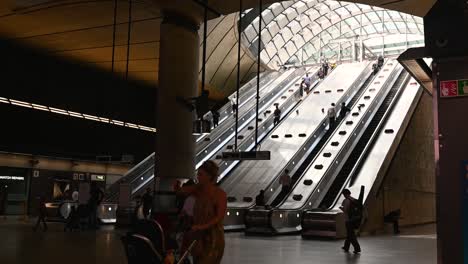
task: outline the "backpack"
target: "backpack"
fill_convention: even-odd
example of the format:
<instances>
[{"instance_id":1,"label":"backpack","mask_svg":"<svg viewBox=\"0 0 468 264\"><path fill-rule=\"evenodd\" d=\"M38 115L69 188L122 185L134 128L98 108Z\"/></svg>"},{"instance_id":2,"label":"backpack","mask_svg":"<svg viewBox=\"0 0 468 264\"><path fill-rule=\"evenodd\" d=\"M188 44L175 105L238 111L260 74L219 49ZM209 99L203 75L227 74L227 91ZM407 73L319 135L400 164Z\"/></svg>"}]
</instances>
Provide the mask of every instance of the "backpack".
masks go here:
<instances>
[{"instance_id":1,"label":"backpack","mask_svg":"<svg viewBox=\"0 0 468 264\"><path fill-rule=\"evenodd\" d=\"M349 220L353 222L354 222L356 228L360 228L359 227L361 223L363 212L363 206L361 202L359 200L355 199L351 199L350 202L351 200L349 211Z\"/></svg>"}]
</instances>

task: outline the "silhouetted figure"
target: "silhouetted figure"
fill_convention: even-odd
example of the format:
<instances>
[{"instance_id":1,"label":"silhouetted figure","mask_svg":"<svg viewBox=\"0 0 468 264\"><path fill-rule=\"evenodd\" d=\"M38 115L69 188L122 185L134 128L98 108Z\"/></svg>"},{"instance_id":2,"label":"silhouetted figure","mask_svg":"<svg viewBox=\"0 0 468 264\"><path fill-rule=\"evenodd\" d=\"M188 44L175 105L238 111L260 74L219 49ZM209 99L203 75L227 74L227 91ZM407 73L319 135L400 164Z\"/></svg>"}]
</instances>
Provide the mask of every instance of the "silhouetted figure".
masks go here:
<instances>
[{"instance_id":1,"label":"silhouetted figure","mask_svg":"<svg viewBox=\"0 0 468 264\"><path fill-rule=\"evenodd\" d=\"M265 192L264 190L260 190L259 194L257 195L255 199L256 201L256 206L265 206L265 198L264 194Z\"/></svg>"},{"instance_id":2,"label":"silhouetted figure","mask_svg":"<svg viewBox=\"0 0 468 264\"><path fill-rule=\"evenodd\" d=\"M329 129L333 129L335 125L336 118L336 114L335 103L332 103L330 108L327 110L327 114L329 119Z\"/></svg>"},{"instance_id":3,"label":"silhouetted figure","mask_svg":"<svg viewBox=\"0 0 468 264\"><path fill-rule=\"evenodd\" d=\"M304 94L305 82L304 80L303 80L300 85L299 88L299 94L301 98L302 98Z\"/></svg>"},{"instance_id":4,"label":"silhouetted figure","mask_svg":"<svg viewBox=\"0 0 468 264\"><path fill-rule=\"evenodd\" d=\"M324 70L321 68L320 68L317 74L318 78L320 79L324 79L325 77Z\"/></svg>"},{"instance_id":5,"label":"silhouetted figure","mask_svg":"<svg viewBox=\"0 0 468 264\"><path fill-rule=\"evenodd\" d=\"M372 65L373 74L376 75L378 73L379 69L378 65L375 63Z\"/></svg>"},{"instance_id":6,"label":"silhouetted figure","mask_svg":"<svg viewBox=\"0 0 468 264\"><path fill-rule=\"evenodd\" d=\"M176 97L176 101L185 107L188 111L192 112L195 110L197 115L197 119L202 120L205 113L209 111L208 105L209 91L207 90L202 90L202 92L200 96L186 99L182 97L178 96Z\"/></svg>"},{"instance_id":7,"label":"silhouetted figure","mask_svg":"<svg viewBox=\"0 0 468 264\"><path fill-rule=\"evenodd\" d=\"M305 87L306 94L307 93L309 93L311 84L311 78L307 72L306 75L303 80Z\"/></svg>"},{"instance_id":8,"label":"silhouetted figure","mask_svg":"<svg viewBox=\"0 0 468 264\"><path fill-rule=\"evenodd\" d=\"M47 231L48 228L46 222L47 211L46 209L45 198L42 196L40 196L38 200L38 218L33 230L36 231L39 226L40 228L41 221L43 225L43 231Z\"/></svg>"},{"instance_id":9,"label":"silhouetted figure","mask_svg":"<svg viewBox=\"0 0 468 264\"><path fill-rule=\"evenodd\" d=\"M219 119L220 115L218 111L214 109L211 110L213 121L213 126L216 128L219 124Z\"/></svg>"},{"instance_id":10,"label":"silhouetted figure","mask_svg":"<svg viewBox=\"0 0 468 264\"><path fill-rule=\"evenodd\" d=\"M289 192L289 191L291 187L291 178L289 174L289 170L287 169L286 168L284 172L280 177L279 182L282 188L281 191L281 193L285 194L285 193Z\"/></svg>"},{"instance_id":11,"label":"silhouetted figure","mask_svg":"<svg viewBox=\"0 0 468 264\"><path fill-rule=\"evenodd\" d=\"M232 112L233 114L237 112L238 107L237 102L237 98L235 94L234 96L230 98L232 108Z\"/></svg>"},{"instance_id":12,"label":"silhouetted figure","mask_svg":"<svg viewBox=\"0 0 468 264\"><path fill-rule=\"evenodd\" d=\"M344 212L346 219L345 225L347 232L347 236L343 247L342 248L345 252L349 252L350 244L354 247L354 253L357 254L361 252L361 248L357 239L355 232L355 230L359 228L362 218L362 206L358 200L352 197L351 198L351 193L348 189L344 189L342 192L345 198L342 203L342 206L339 208Z\"/></svg>"},{"instance_id":13,"label":"silhouetted figure","mask_svg":"<svg viewBox=\"0 0 468 264\"><path fill-rule=\"evenodd\" d=\"M281 115L281 111L278 106L277 104L276 107L276 108L274 112L274 126L278 125L280 121Z\"/></svg>"},{"instance_id":14,"label":"silhouetted figure","mask_svg":"<svg viewBox=\"0 0 468 264\"><path fill-rule=\"evenodd\" d=\"M104 195L103 191L99 188L95 182L92 182L90 190L90 197L88 201L89 219L89 228L93 229L97 229L98 228L98 224L97 209L98 207L101 203L104 197Z\"/></svg>"},{"instance_id":15,"label":"silhouetted figure","mask_svg":"<svg viewBox=\"0 0 468 264\"><path fill-rule=\"evenodd\" d=\"M398 234L400 233L399 226L399 219L401 214L401 210L400 209L389 212L384 218L384 222L389 223L393 223L393 228L394 234Z\"/></svg>"},{"instance_id":16,"label":"silhouetted figure","mask_svg":"<svg viewBox=\"0 0 468 264\"><path fill-rule=\"evenodd\" d=\"M153 202L153 198L151 190L151 188L147 188L145 193L142 198L143 206L143 214L146 220L147 219L148 219L150 215L150 209L152 208Z\"/></svg>"},{"instance_id":17,"label":"silhouetted figure","mask_svg":"<svg viewBox=\"0 0 468 264\"><path fill-rule=\"evenodd\" d=\"M342 102L340 112L340 118L343 119L346 115L348 113L351 111L349 107L347 107L345 102Z\"/></svg>"},{"instance_id":18,"label":"silhouetted figure","mask_svg":"<svg viewBox=\"0 0 468 264\"><path fill-rule=\"evenodd\" d=\"M383 56L379 56L378 59L378 67L381 68L382 67L384 63L384 59Z\"/></svg>"},{"instance_id":19,"label":"silhouetted figure","mask_svg":"<svg viewBox=\"0 0 468 264\"><path fill-rule=\"evenodd\" d=\"M322 66L323 70L324 76L327 76L328 75L329 65L327 61L325 61Z\"/></svg>"}]
</instances>

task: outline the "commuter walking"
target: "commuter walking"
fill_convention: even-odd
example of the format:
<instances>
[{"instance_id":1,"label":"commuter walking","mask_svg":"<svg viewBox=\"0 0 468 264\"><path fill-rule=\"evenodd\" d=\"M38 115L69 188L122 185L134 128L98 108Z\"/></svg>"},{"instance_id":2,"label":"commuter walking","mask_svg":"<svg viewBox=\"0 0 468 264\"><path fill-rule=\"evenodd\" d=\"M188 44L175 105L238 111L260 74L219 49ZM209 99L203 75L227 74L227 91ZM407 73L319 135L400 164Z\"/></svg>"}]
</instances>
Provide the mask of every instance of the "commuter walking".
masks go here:
<instances>
[{"instance_id":1,"label":"commuter walking","mask_svg":"<svg viewBox=\"0 0 468 264\"><path fill-rule=\"evenodd\" d=\"M350 112L351 110L348 106L347 107L345 102L342 102L340 112L340 119L343 119L346 115L346 114Z\"/></svg>"},{"instance_id":2,"label":"commuter walking","mask_svg":"<svg viewBox=\"0 0 468 264\"><path fill-rule=\"evenodd\" d=\"M324 76L327 76L328 75L329 65L327 61L325 61L322 66L323 70Z\"/></svg>"},{"instance_id":3,"label":"commuter walking","mask_svg":"<svg viewBox=\"0 0 468 264\"><path fill-rule=\"evenodd\" d=\"M146 191L142 198L143 202L143 214L146 220L147 219L148 219L150 215L150 209L152 208L153 202L153 197L151 193L151 188L147 187Z\"/></svg>"},{"instance_id":4,"label":"commuter walking","mask_svg":"<svg viewBox=\"0 0 468 264\"><path fill-rule=\"evenodd\" d=\"M232 112L233 114L237 112L238 107L237 102L237 98L235 94L234 96L230 98L231 103L232 107Z\"/></svg>"},{"instance_id":5,"label":"commuter walking","mask_svg":"<svg viewBox=\"0 0 468 264\"><path fill-rule=\"evenodd\" d=\"M97 186L96 182L92 182L90 190L90 197L88 201L89 219L89 228L93 229L97 229L98 228L98 224L97 209L98 207L101 203L104 197L104 194L102 190Z\"/></svg>"},{"instance_id":6,"label":"commuter walking","mask_svg":"<svg viewBox=\"0 0 468 264\"><path fill-rule=\"evenodd\" d=\"M362 218L362 206L359 201L351 196L351 192L347 189L344 189L342 192L345 198L342 203L342 205L340 208L344 213L346 218L345 227L346 227L347 235L344 245L342 248L345 252L348 252L351 244L353 246L355 255L361 253L361 248L357 239L355 232L355 230L359 228Z\"/></svg>"},{"instance_id":7,"label":"commuter walking","mask_svg":"<svg viewBox=\"0 0 468 264\"><path fill-rule=\"evenodd\" d=\"M219 119L220 115L218 111L214 109L211 110L213 121L213 125L215 129L219 124Z\"/></svg>"},{"instance_id":8,"label":"commuter walking","mask_svg":"<svg viewBox=\"0 0 468 264\"><path fill-rule=\"evenodd\" d=\"M38 200L39 201L38 208L38 218L36 223L33 229L35 231L40 227L41 221L43 225L43 231L47 231L48 228L46 223L47 209L46 211L45 198L42 196L40 196Z\"/></svg>"},{"instance_id":9,"label":"commuter walking","mask_svg":"<svg viewBox=\"0 0 468 264\"><path fill-rule=\"evenodd\" d=\"M304 94L304 91L305 81L303 80L300 85L299 88L299 92L300 98L302 98Z\"/></svg>"},{"instance_id":10,"label":"commuter walking","mask_svg":"<svg viewBox=\"0 0 468 264\"><path fill-rule=\"evenodd\" d=\"M304 77L303 81L305 85L306 89L305 88L307 95L310 91L311 81L311 78L310 78L308 73L306 73L306 77Z\"/></svg>"},{"instance_id":11,"label":"commuter walking","mask_svg":"<svg viewBox=\"0 0 468 264\"><path fill-rule=\"evenodd\" d=\"M378 67L381 68L382 67L384 63L384 59L383 56L379 56L378 59Z\"/></svg>"},{"instance_id":12,"label":"commuter walking","mask_svg":"<svg viewBox=\"0 0 468 264\"><path fill-rule=\"evenodd\" d=\"M281 191L281 193L285 194L285 193L289 192L289 191L291 187L291 178L289 174L289 170L287 169L286 168L284 172L280 177L279 182L282 188Z\"/></svg>"},{"instance_id":13,"label":"commuter walking","mask_svg":"<svg viewBox=\"0 0 468 264\"><path fill-rule=\"evenodd\" d=\"M209 160L204 162L198 170L197 174L198 180L198 184L191 186L185 186L180 189L179 192L195 196L196 200L193 213L192 240L197 240L196 244L191 253L196 264L220 264L223 256L225 243L224 238L223 220L227 209L227 197L225 192L216 185L219 169L218 165L214 162Z\"/></svg>"},{"instance_id":14,"label":"commuter walking","mask_svg":"<svg viewBox=\"0 0 468 264\"><path fill-rule=\"evenodd\" d=\"M281 111L278 106L276 103L276 106L275 104L276 108L274 112L274 126L278 125L280 121L281 115Z\"/></svg>"},{"instance_id":15,"label":"commuter walking","mask_svg":"<svg viewBox=\"0 0 468 264\"><path fill-rule=\"evenodd\" d=\"M328 109L327 113L329 120L329 129L333 129L335 125L336 114L335 103L332 103L330 108Z\"/></svg>"}]
</instances>

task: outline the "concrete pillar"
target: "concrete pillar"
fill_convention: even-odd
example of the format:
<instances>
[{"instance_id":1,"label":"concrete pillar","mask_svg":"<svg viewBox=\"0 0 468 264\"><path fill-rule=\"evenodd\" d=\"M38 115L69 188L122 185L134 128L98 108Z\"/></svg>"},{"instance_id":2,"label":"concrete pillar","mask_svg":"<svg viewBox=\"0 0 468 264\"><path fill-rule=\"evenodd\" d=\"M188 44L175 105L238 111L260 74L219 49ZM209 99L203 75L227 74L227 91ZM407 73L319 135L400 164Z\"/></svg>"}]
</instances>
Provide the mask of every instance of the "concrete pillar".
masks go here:
<instances>
[{"instance_id":1,"label":"concrete pillar","mask_svg":"<svg viewBox=\"0 0 468 264\"><path fill-rule=\"evenodd\" d=\"M468 130L468 117L466 111L468 104L468 91L467 87L468 73L468 53L466 46L468 39L468 17L465 12L468 8L468 2L457 0L452 1L437 1L424 18L425 32L425 50L427 55L433 58L433 85L434 139L436 170L436 204L437 218L438 264L468 263L468 138L466 134Z\"/></svg>"},{"instance_id":2,"label":"concrete pillar","mask_svg":"<svg viewBox=\"0 0 468 264\"><path fill-rule=\"evenodd\" d=\"M176 97L190 98L197 97L199 61L199 38L198 33L199 23L179 14L171 13L165 13L161 24L160 33L159 88L158 92L156 119L157 128L156 139L156 159L155 174L159 181L159 190L168 190L175 178L191 178L194 174L195 145L192 130L193 114L180 103L176 101Z\"/></svg>"},{"instance_id":3,"label":"concrete pillar","mask_svg":"<svg viewBox=\"0 0 468 264\"><path fill-rule=\"evenodd\" d=\"M465 133L468 129L468 119L466 112L468 105L468 97L462 96L464 92L463 86L468 78L468 58L445 58L435 60L433 64L435 86L436 90L433 94L434 118L434 138L436 165L437 203L437 225L439 264L458 263L468 263L468 206L467 202L468 192L468 150L468 138Z\"/></svg>"}]
</instances>

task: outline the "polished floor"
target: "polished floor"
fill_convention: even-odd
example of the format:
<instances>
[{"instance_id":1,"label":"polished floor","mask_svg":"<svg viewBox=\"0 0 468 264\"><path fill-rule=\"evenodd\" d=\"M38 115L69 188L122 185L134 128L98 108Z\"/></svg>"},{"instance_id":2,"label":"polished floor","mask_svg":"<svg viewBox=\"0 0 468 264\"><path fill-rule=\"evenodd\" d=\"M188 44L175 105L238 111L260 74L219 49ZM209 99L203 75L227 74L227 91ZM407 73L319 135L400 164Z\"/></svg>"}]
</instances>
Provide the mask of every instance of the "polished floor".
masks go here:
<instances>
[{"instance_id":1,"label":"polished floor","mask_svg":"<svg viewBox=\"0 0 468 264\"><path fill-rule=\"evenodd\" d=\"M422 228L412 229L404 229L401 236L368 236L360 239L363 250L362 255L347 254L339 250L343 241L323 241L303 240L298 236L264 237L247 237L240 233L227 233L226 238L226 246L223 264L241 264L283 263L294 264L311 263L324 264L347 263L372 264L403 264L407 263L418 264L436 264L436 241L432 226ZM0 220L0 263L4 264L17 263L47 263L82 264L101 263L123 264L127 262L119 239L120 233L109 228L95 232L63 233L63 226L59 224L50 224L48 232L32 232L32 223L26 223L15 220Z\"/></svg>"}]
</instances>

